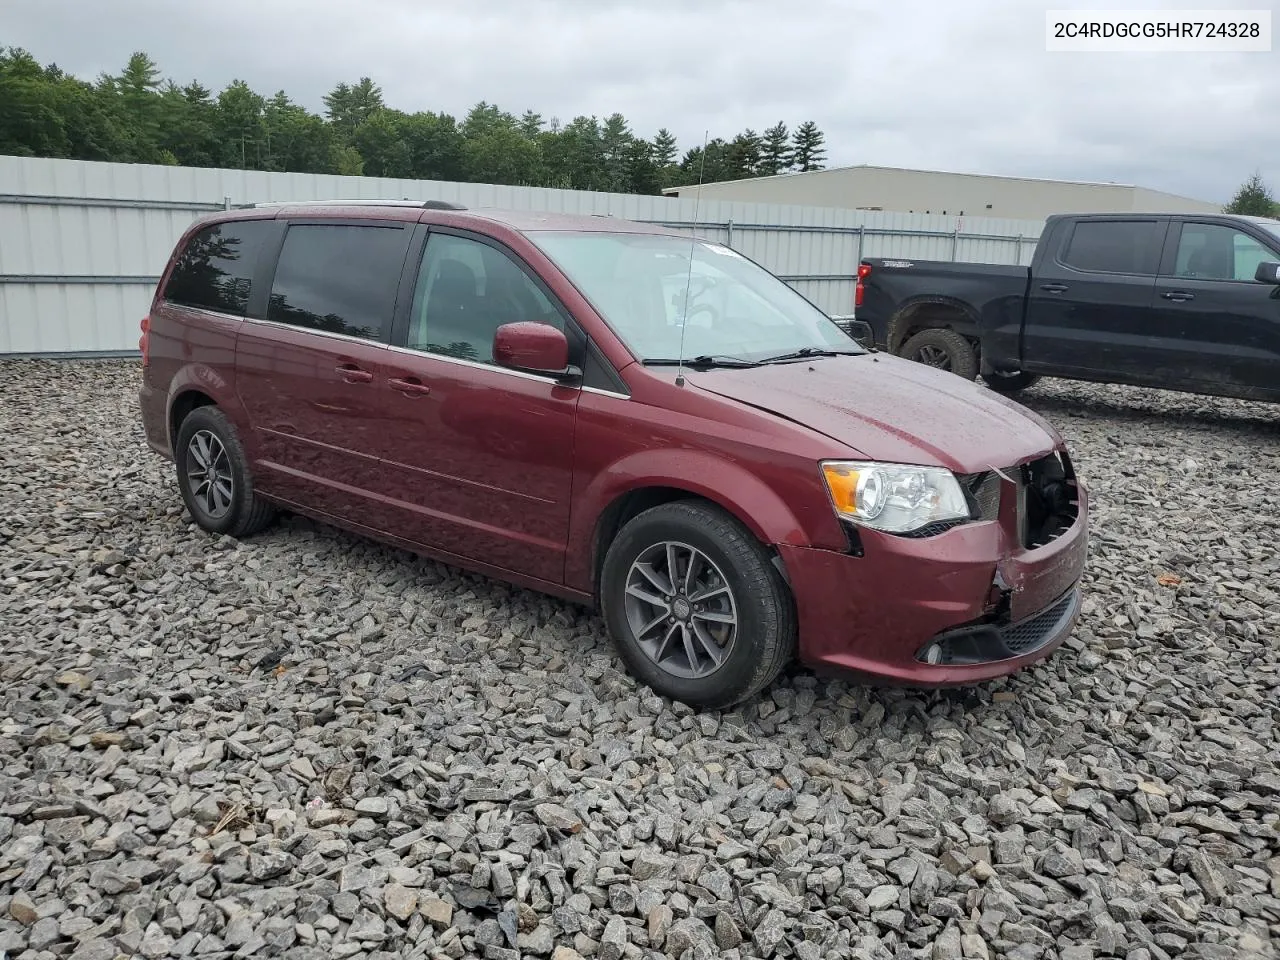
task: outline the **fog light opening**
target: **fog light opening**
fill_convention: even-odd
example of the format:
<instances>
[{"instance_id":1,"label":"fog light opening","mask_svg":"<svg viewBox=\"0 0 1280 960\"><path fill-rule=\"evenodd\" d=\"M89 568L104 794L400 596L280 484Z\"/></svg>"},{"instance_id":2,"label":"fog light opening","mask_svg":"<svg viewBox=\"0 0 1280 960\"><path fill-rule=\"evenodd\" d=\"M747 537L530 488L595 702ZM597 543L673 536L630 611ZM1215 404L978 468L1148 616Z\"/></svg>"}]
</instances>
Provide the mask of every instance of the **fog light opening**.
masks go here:
<instances>
[{"instance_id":1,"label":"fog light opening","mask_svg":"<svg viewBox=\"0 0 1280 960\"><path fill-rule=\"evenodd\" d=\"M942 659L942 649L940 644L934 643L929 645L924 654L924 661L930 665L936 665L940 663Z\"/></svg>"}]
</instances>

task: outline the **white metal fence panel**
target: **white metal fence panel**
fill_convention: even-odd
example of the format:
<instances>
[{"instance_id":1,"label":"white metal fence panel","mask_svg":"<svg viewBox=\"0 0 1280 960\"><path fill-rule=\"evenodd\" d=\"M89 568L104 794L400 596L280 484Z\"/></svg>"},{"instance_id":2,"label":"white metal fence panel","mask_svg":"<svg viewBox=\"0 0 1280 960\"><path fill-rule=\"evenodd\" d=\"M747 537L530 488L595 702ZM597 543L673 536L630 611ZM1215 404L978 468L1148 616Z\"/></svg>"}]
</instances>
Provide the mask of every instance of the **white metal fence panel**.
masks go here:
<instances>
[{"instance_id":1,"label":"white metal fence panel","mask_svg":"<svg viewBox=\"0 0 1280 960\"><path fill-rule=\"evenodd\" d=\"M728 244L780 276L832 316L852 313L854 277L862 255L1012 264L1029 262L1042 222L859 211L478 184L106 163L0 156L0 354L68 354L136 352L139 321L148 308L155 283L182 229L203 212L253 202L352 198L450 200L474 209L489 207L607 215L665 225L686 232L696 233Z\"/></svg>"}]
</instances>

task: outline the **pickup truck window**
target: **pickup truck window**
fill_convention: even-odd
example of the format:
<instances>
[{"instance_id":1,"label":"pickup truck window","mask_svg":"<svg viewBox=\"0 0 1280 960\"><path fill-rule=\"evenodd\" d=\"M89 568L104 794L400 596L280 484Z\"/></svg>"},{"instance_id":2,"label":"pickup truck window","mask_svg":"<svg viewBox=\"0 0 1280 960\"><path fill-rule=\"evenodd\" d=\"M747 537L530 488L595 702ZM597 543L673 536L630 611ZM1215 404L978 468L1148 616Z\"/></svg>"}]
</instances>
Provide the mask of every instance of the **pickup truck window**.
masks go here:
<instances>
[{"instance_id":1,"label":"pickup truck window","mask_svg":"<svg viewBox=\"0 0 1280 960\"><path fill-rule=\"evenodd\" d=\"M1136 275L1155 275L1158 267L1161 240L1160 223L1154 220L1084 220L1076 222L1061 260L1066 266L1081 271Z\"/></svg>"},{"instance_id":2,"label":"pickup truck window","mask_svg":"<svg viewBox=\"0 0 1280 960\"><path fill-rule=\"evenodd\" d=\"M1253 281L1258 263L1278 259L1276 254L1248 235L1236 229L1218 224L1189 222L1182 226L1175 264L1175 276L1187 278L1220 280Z\"/></svg>"}]
</instances>

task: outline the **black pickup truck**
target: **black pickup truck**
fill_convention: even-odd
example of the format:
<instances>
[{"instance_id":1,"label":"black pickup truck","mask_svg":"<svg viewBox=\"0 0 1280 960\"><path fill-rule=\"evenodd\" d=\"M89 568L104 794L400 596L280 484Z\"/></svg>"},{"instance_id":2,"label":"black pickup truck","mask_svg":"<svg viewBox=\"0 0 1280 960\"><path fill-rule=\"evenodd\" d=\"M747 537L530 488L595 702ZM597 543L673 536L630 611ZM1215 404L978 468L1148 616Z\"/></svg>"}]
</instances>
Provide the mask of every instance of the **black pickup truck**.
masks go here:
<instances>
[{"instance_id":1,"label":"black pickup truck","mask_svg":"<svg viewBox=\"0 0 1280 960\"><path fill-rule=\"evenodd\" d=\"M1280 220L1233 215L1091 214L1048 217L1029 267L879 258L861 260L852 332L870 346L949 370L968 379L980 377L995 390L1014 393L1042 376L1169 389L1211 395L1280 402Z\"/></svg>"}]
</instances>

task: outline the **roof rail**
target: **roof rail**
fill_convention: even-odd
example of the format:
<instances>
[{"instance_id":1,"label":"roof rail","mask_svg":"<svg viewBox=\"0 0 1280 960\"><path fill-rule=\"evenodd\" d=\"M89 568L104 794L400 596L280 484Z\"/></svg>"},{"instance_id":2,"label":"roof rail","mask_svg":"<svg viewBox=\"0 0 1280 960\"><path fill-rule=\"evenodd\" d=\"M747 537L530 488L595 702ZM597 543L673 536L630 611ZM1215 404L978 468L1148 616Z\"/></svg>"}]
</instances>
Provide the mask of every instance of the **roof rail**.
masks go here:
<instances>
[{"instance_id":1,"label":"roof rail","mask_svg":"<svg viewBox=\"0 0 1280 960\"><path fill-rule=\"evenodd\" d=\"M464 205L442 200L410 200L406 198L402 200L386 199L340 199L260 202L240 205L236 208L268 208L302 206L388 206L446 210L467 210Z\"/></svg>"}]
</instances>

